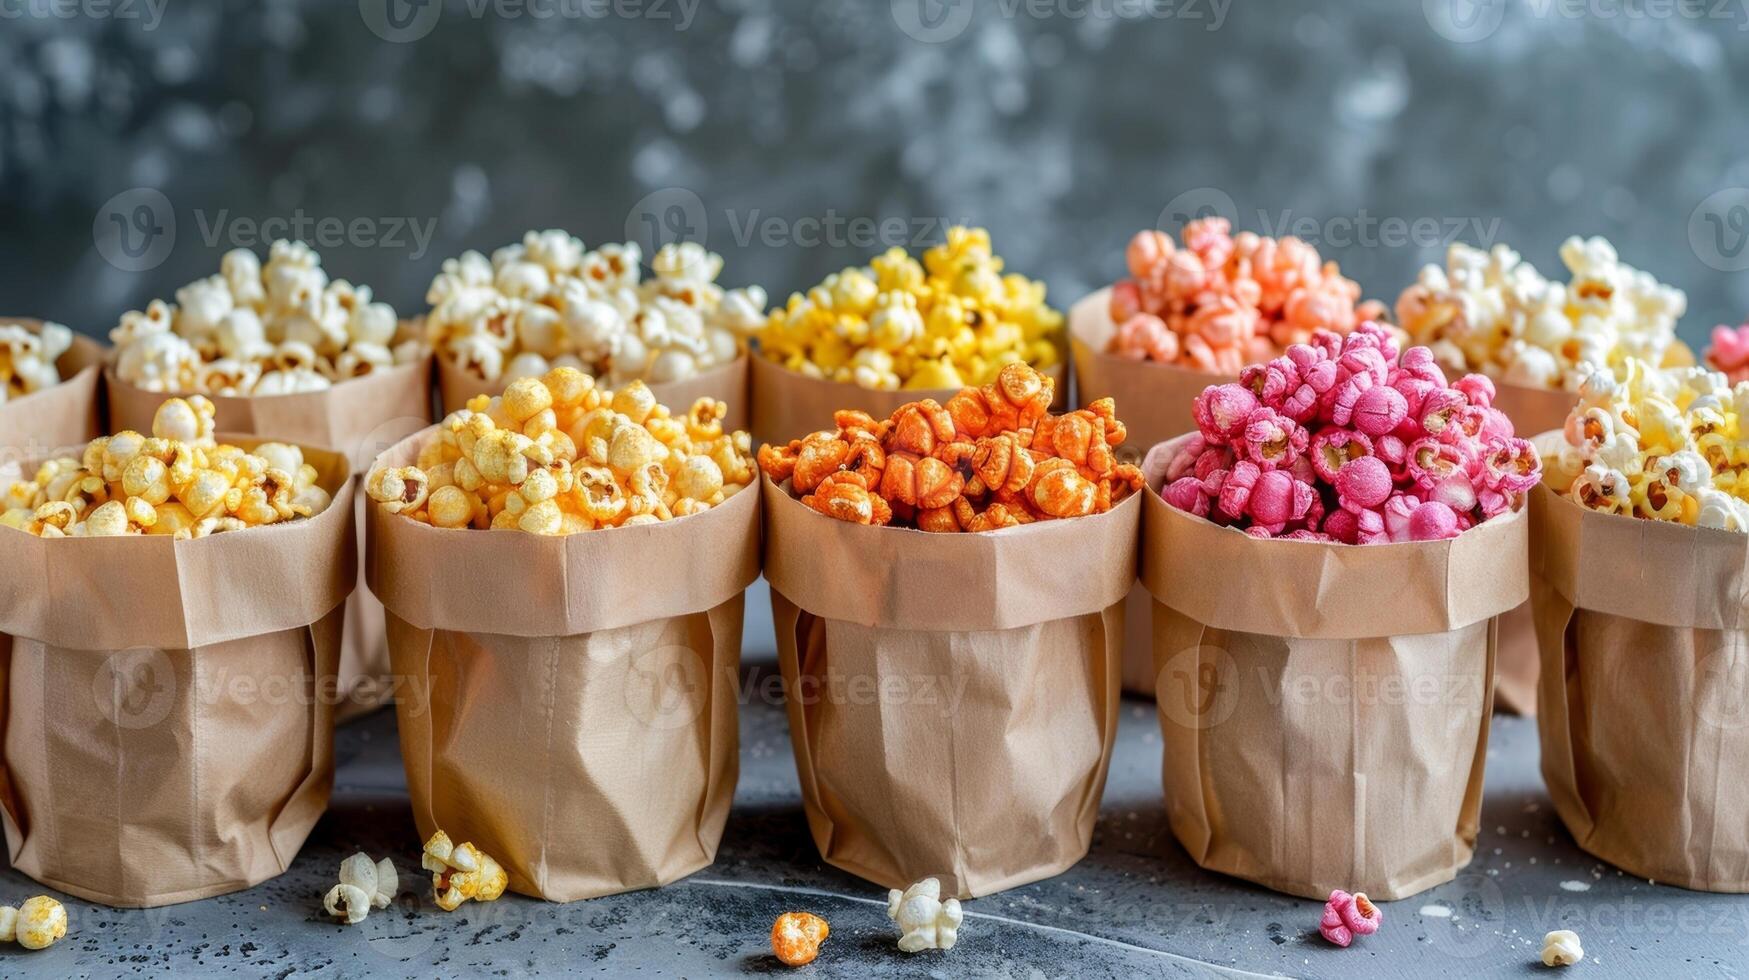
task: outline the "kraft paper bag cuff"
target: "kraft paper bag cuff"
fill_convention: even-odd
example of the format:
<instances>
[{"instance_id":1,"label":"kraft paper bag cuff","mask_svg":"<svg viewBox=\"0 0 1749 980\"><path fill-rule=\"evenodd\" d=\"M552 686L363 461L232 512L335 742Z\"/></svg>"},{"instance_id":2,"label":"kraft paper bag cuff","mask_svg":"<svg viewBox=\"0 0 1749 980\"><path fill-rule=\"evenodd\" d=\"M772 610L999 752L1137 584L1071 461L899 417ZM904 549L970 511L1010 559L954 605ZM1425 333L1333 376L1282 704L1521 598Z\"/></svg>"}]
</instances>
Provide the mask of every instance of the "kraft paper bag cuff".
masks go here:
<instances>
[{"instance_id":1,"label":"kraft paper bag cuff","mask_svg":"<svg viewBox=\"0 0 1749 980\"><path fill-rule=\"evenodd\" d=\"M760 575L758 490L750 485L707 512L650 525L595 530L564 536L541 536L519 532L439 528L385 511L373 502L368 508L366 569L369 588L393 614L414 627L535 637L577 635L639 624L716 607L740 594ZM405 439L377 458L371 469L413 465L421 446L437 436L436 426Z\"/></svg>"},{"instance_id":2,"label":"kraft paper bag cuff","mask_svg":"<svg viewBox=\"0 0 1749 980\"><path fill-rule=\"evenodd\" d=\"M887 417L904 404L932 397L943 405L961 389L879 390L848 383L812 378L788 369L764 356L753 354L752 360L752 435L756 443L785 444L813 432L833 428L833 416L838 410L861 410L880 420ZM1067 374L1062 363L1040 372L1055 381L1053 412L1065 407L1068 399ZM1120 403L1120 418L1126 416Z\"/></svg>"},{"instance_id":3,"label":"kraft paper bag cuff","mask_svg":"<svg viewBox=\"0 0 1749 980\"><path fill-rule=\"evenodd\" d=\"M0 566L9 570L0 580L0 631L57 647L86 650L148 648L181 650L308 626L339 606L353 590L356 577L351 470L340 454L305 447L305 460L318 469L318 482L336 501L313 518L182 541L163 535L49 539L0 527ZM218 441L248 447L264 440L220 434ZM18 470L0 469L0 484L17 478Z\"/></svg>"},{"instance_id":4,"label":"kraft paper bag cuff","mask_svg":"<svg viewBox=\"0 0 1749 980\"><path fill-rule=\"evenodd\" d=\"M682 415L700 398L707 397L723 401L728 409L723 421L725 431L746 430L749 424L749 354L744 351L734 361L679 381L648 384L658 403L667 407L676 415ZM449 358L439 355L436 359L440 406L444 415L465 407L467 401L477 395L499 396L508 384L506 380L487 382L453 363ZM599 378L597 383L606 386Z\"/></svg>"},{"instance_id":5,"label":"kraft paper bag cuff","mask_svg":"<svg viewBox=\"0 0 1749 980\"><path fill-rule=\"evenodd\" d=\"M1070 310L1069 325L1079 404L1087 404L1101 397L1113 397L1130 435L1119 454L1135 460L1151 446L1195 427L1191 403L1208 386L1237 381L1236 377L1202 372L1179 365L1120 357L1105 352L1116 326L1109 317L1109 287L1079 300Z\"/></svg>"},{"instance_id":6,"label":"kraft paper bag cuff","mask_svg":"<svg viewBox=\"0 0 1749 980\"><path fill-rule=\"evenodd\" d=\"M1592 511L1557 492L1545 481L1531 490L1531 515L1538 528L1532 551L1532 568L1573 607L1669 627L1721 630L1739 629L1749 624L1749 534Z\"/></svg>"},{"instance_id":7,"label":"kraft paper bag cuff","mask_svg":"<svg viewBox=\"0 0 1749 980\"><path fill-rule=\"evenodd\" d=\"M99 382L103 364L108 355L106 348L90 337L75 335L72 345L55 363L62 381L54 386L0 403L0 449L11 450L25 458L44 456L75 447L101 434ZM21 325L34 331L40 328L41 320L5 317L0 323Z\"/></svg>"},{"instance_id":8,"label":"kraft paper bag cuff","mask_svg":"<svg viewBox=\"0 0 1749 980\"><path fill-rule=\"evenodd\" d=\"M1567 417L1577 402L1578 394L1558 389L1541 389L1513 384L1495 379L1496 395L1492 406L1507 415L1513 423L1516 435L1527 439L1536 434L1563 429Z\"/></svg>"},{"instance_id":9,"label":"kraft paper bag cuff","mask_svg":"<svg viewBox=\"0 0 1749 980\"><path fill-rule=\"evenodd\" d=\"M1143 554L1163 558L1143 561L1142 582L1162 604L1214 628L1280 636L1341 640L1449 632L1504 613L1528 599L1529 514L1524 505L1444 541L1365 545L1257 539L1171 507L1158 493L1170 457L1184 436L1151 449L1142 467L1149 480L1144 516ZM1232 588L1231 583L1290 582L1291 588ZM1207 573L1212 567L1223 570L1218 577Z\"/></svg>"},{"instance_id":10,"label":"kraft paper bag cuff","mask_svg":"<svg viewBox=\"0 0 1749 980\"><path fill-rule=\"evenodd\" d=\"M1107 513L976 533L932 533L904 528L861 526L819 514L762 474L769 539L766 576L775 590L812 615L866 626L941 632L1008 630L1101 611L1123 600L1134 582L1140 505L1133 495Z\"/></svg>"}]
</instances>

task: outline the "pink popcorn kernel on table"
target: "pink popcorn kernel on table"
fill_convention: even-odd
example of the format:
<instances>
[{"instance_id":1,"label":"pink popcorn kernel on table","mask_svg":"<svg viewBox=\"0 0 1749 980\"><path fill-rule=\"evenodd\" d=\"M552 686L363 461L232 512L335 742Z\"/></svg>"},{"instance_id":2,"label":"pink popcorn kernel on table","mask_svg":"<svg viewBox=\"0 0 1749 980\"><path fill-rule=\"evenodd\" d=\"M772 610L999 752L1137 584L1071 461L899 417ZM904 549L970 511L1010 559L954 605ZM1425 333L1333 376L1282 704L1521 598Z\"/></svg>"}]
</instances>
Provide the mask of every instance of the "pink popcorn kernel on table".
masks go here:
<instances>
[{"instance_id":1,"label":"pink popcorn kernel on table","mask_svg":"<svg viewBox=\"0 0 1749 980\"><path fill-rule=\"evenodd\" d=\"M1345 336L1322 330L1268 362L1244 367L1239 382L1207 387L1192 405L1198 427L1169 462L1161 497L1176 508L1256 536L1366 544L1446 539L1513 508L1541 477L1541 461L1529 441L1516 437L1510 419L1491 406L1496 389L1487 378L1471 375L1449 383L1426 347L1402 351L1390 329L1367 321Z\"/></svg>"},{"instance_id":2,"label":"pink popcorn kernel on table","mask_svg":"<svg viewBox=\"0 0 1749 980\"><path fill-rule=\"evenodd\" d=\"M1245 363L1271 358L1293 344L1306 343L1319 328L1346 335L1360 323L1383 316L1384 305L1375 301L1359 302L1360 285L1342 276L1334 262L1322 262L1315 248L1294 236L1277 239L1246 232L1234 235L1226 218L1212 217L1186 223L1180 244L1158 229L1138 232L1125 251L1130 277L1112 286L1109 314L1117 327L1107 352L1132 359L1170 363L1208 372L1235 375Z\"/></svg>"},{"instance_id":3,"label":"pink popcorn kernel on table","mask_svg":"<svg viewBox=\"0 0 1749 980\"><path fill-rule=\"evenodd\" d=\"M1705 362L1712 368L1725 374L1732 385L1749 380L1749 322L1736 327L1721 325L1714 328L1710 345L1705 354Z\"/></svg>"},{"instance_id":4,"label":"pink popcorn kernel on table","mask_svg":"<svg viewBox=\"0 0 1749 980\"><path fill-rule=\"evenodd\" d=\"M1356 936L1370 935L1377 932L1382 922L1382 910L1372 903L1364 893L1349 893L1339 889L1332 891L1320 919L1319 930L1324 939L1339 947L1347 948Z\"/></svg>"}]
</instances>

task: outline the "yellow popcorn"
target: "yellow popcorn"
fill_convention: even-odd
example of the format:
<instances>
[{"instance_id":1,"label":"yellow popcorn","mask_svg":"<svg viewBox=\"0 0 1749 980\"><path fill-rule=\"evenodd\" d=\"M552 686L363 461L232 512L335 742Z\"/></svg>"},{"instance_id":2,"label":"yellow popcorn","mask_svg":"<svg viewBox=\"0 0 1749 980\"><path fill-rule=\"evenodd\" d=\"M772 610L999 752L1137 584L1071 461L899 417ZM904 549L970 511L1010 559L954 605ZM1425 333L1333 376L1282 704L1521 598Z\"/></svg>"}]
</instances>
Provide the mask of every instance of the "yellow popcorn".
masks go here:
<instances>
[{"instance_id":1,"label":"yellow popcorn","mask_svg":"<svg viewBox=\"0 0 1749 980\"><path fill-rule=\"evenodd\" d=\"M1572 237L1564 241L1559 253L1571 277L1568 283L1551 282L1503 243L1486 252L1461 243L1451 245L1444 267L1429 263L1396 303L1397 319L1416 345L1429 346L1447 370L1481 373L1520 386L1574 390L1596 369L1621 367L1631 358L1651 365L1678 366L1687 356L1675 337L1675 323L1686 310L1686 295L1621 262L1607 239Z\"/></svg>"},{"instance_id":2,"label":"yellow popcorn","mask_svg":"<svg viewBox=\"0 0 1749 980\"><path fill-rule=\"evenodd\" d=\"M674 518L703 512L751 485L755 475L748 434L724 432L721 421L727 407L720 401L700 399L682 416L676 416L639 381L617 391L598 387L577 369L557 368L542 378L513 383L502 397L478 397L439 424L436 437L417 454L422 465L375 470L366 481L366 493L388 511L443 528L502 529L552 536Z\"/></svg>"},{"instance_id":3,"label":"yellow popcorn","mask_svg":"<svg viewBox=\"0 0 1749 980\"><path fill-rule=\"evenodd\" d=\"M955 388L990 383L1004 363L1022 361L1044 369L1061 361L1063 315L1046 305L1044 284L1014 274L1003 275L1003 261L993 254L986 230L952 227L945 242L928 250L920 263L896 247L873 259L868 267L843 269L771 312L757 342L761 355L800 374L882 390Z\"/></svg>"},{"instance_id":4,"label":"yellow popcorn","mask_svg":"<svg viewBox=\"0 0 1749 980\"><path fill-rule=\"evenodd\" d=\"M436 904L445 911L453 911L468 900L487 902L500 898L508 884L507 874L495 859L479 850L470 842L455 846L444 831L438 829L424 845L421 867L433 873L433 887Z\"/></svg>"},{"instance_id":5,"label":"yellow popcorn","mask_svg":"<svg viewBox=\"0 0 1749 980\"><path fill-rule=\"evenodd\" d=\"M206 398L169 399L156 413L152 437L128 431L90 441L78 458L60 457L40 464L31 480L0 485L0 524L45 537L165 534L181 539L309 517L324 511L332 501L327 491L316 485L317 470L303 461L302 450L282 444L262 444L263 456L236 446L214 444L212 433L212 405Z\"/></svg>"},{"instance_id":6,"label":"yellow popcorn","mask_svg":"<svg viewBox=\"0 0 1749 980\"><path fill-rule=\"evenodd\" d=\"M397 341L398 319L392 307L373 300L371 290L329 278L315 252L301 242L275 241L265 265L248 249L235 249L222 256L219 273L177 289L174 304L155 299L144 311L128 311L109 336L116 347L115 372L121 380L149 391L191 391L232 396L266 396L318 390L420 357L423 349L414 340ZM193 442L201 436L180 432L170 437ZM172 425L188 421L179 407Z\"/></svg>"},{"instance_id":7,"label":"yellow popcorn","mask_svg":"<svg viewBox=\"0 0 1749 980\"><path fill-rule=\"evenodd\" d=\"M36 896L26 900L20 907L0 906L0 942L16 942L25 949L38 950L46 948L66 935L68 928L68 916L64 906L49 896Z\"/></svg>"}]
</instances>

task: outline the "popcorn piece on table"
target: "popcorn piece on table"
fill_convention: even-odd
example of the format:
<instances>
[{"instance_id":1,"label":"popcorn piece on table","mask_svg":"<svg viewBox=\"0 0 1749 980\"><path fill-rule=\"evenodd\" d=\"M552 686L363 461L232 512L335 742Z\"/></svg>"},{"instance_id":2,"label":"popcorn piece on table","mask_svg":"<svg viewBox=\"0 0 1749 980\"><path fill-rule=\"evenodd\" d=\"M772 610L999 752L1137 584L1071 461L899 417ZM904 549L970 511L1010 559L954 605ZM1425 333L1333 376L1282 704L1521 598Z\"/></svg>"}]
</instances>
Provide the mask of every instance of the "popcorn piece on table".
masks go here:
<instances>
[{"instance_id":1,"label":"popcorn piece on table","mask_svg":"<svg viewBox=\"0 0 1749 980\"><path fill-rule=\"evenodd\" d=\"M1320 934L1329 942L1339 947L1348 947L1356 936L1370 935L1376 932L1382 923L1382 910L1370 901L1364 893L1357 892L1353 894L1339 889L1332 891L1323 911L1319 926Z\"/></svg>"},{"instance_id":2,"label":"popcorn piece on table","mask_svg":"<svg viewBox=\"0 0 1749 980\"><path fill-rule=\"evenodd\" d=\"M1678 352L1674 326L1686 309L1686 295L1621 262L1607 239L1572 237L1559 250L1571 278L1567 284L1547 280L1503 243L1486 252L1460 243L1449 247L1445 267L1429 264L1396 302L1398 321L1416 344L1428 346L1444 366L1453 370L1476 372L1521 386L1574 391L1594 367L1618 367L1629 357L1662 366Z\"/></svg>"},{"instance_id":3,"label":"popcorn piece on table","mask_svg":"<svg viewBox=\"0 0 1749 980\"><path fill-rule=\"evenodd\" d=\"M489 259L472 251L445 262L426 295L433 308L425 319L425 338L433 349L486 382L542 376L556 367L573 367L617 387L635 380L657 383L680 381L731 362L746 348L747 338L763 326L766 295L760 287L725 290L715 282L724 260L694 242L664 245L651 260L653 276L642 278L640 246L631 242L586 250L582 242L562 231L526 232L521 242L497 249Z\"/></svg>"},{"instance_id":4,"label":"popcorn piece on table","mask_svg":"<svg viewBox=\"0 0 1749 980\"><path fill-rule=\"evenodd\" d=\"M1510 419L1492 407L1495 386L1484 376L1467 376L1449 385L1428 348L1402 350L1389 329L1366 322L1345 336L1317 330L1309 343L1291 345L1281 357L1242 369L1239 382L1207 387L1192 406L1199 431L1188 438L1168 465L1162 497L1174 507L1256 536L1366 544L1444 539L1511 509L1540 478L1541 464L1529 442L1515 436Z\"/></svg>"},{"instance_id":5,"label":"popcorn piece on table","mask_svg":"<svg viewBox=\"0 0 1749 980\"><path fill-rule=\"evenodd\" d=\"M73 345L73 331L63 325L45 321L34 331L16 323L0 323L0 404L51 387L61 381L56 362Z\"/></svg>"},{"instance_id":6,"label":"popcorn piece on table","mask_svg":"<svg viewBox=\"0 0 1749 980\"><path fill-rule=\"evenodd\" d=\"M1182 246L1158 229L1138 232L1125 251L1130 278L1113 285L1109 313L1117 328L1108 346L1109 354L1172 363L1202 371L1233 375L1246 363L1268 359L1292 344L1307 342L1315 329L1345 334L1362 322L1380 318L1385 308L1376 301L1360 302L1360 285L1342 276L1335 262L1321 262L1316 249L1295 237L1272 238L1245 231L1233 236L1229 220L1213 216L1187 223L1182 232Z\"/></svg>"},{"instance_id":7,"label":"popcorn piece on table","mask_svg":"<svg viewBox=\"0 0 1749 980\"><path fill-rule=\"evenodd\" d=\"M770 938L773 952L780 962L793 967L806 965L817 958L822 944L829 936L829 927L826 920L813 914L804 912L788 912L778 916L773 925Z\"/></svg>"},{"instance_id":8,"label":"popcorn piece on table","mask_svg":"<svg viewBox=\"0 0 1749 980\"><path fill-rule=\"evenodd\" d=\"M44 537L115 536L133 534L169 534L180 540L316 516L328 507L331 495L317 484L318 470L305 463L299 447L265 442L252 451L213 441L213 403L199 395L165 401L155 413L151 438L129 430L89 442L79 460L67 456L41 463L31 481L11 483L0 496L0 524Z\"/></svg>"},{"instance_id":9,"label":"popcorn piece on table","mask_svg":"<svg viewBox=\"0 0 1749 980\"><path fill-rule=\"evenodd\" d=\"M446 833L438 829L424 845L422 863L424 869L433 872L433 887L436 904L445 911L453 911L468 900L487 902L500 898L508 884L507 874L495 859L479 850L471 843L454 845Z\"/></svg>"},{"instance_id":10,"label":"popcorn piece on table","mask_svg":"<svg viewBox=\"0 0 1749 980\"><path fill-rule=\"evenodd\" d=\"M1047 369L1061 361L1063 314L1046 305L1044 284L1012 273L1003 275L1003 260L993 253L989 233L982 228L950 227L945 242L928 250L920 263L896 247L873 259L868 266L847 268L829 276L805 294L792 294L785 305L772 310L758 337L759 355L806 376L882 390L950 389L993 382L1004 364L1020 362Z\"/></svg>"},{"instance_id":11,"label":"popcorn piece on table","mask_svg":"<svg viewBox=\"0 0 1749 980\"><path fill-rule=\"evenodd\" d=\"M888 917L897 924L901 934L897 947L904 952L913 953L928 949L949 950L957 943L957 930L964 918L959 900L950 898L942 902L940 882L934 878L926 878L903 890L891 889L888 896Z\"/></svg>"},{"instance_id":12,"label":"popcorn piece on table","mask_svg":"<svg viewBox=\"0 0 1749 980\"><path fill-rule=\"evenodd\" d=\"M361 851L342 861L338 875L339 882L324 896L324 909L330 915L343 918L348 925L362 922L373 907L379 909L388 907L398 890L398 874L391 860L386 858L374 863Z\"/></svg>"},{"instance_id":13,"label":"popcorn piece on table","mask_svg":"<svg viewBox=\"0 0 1749 980\"><path fill-rule=\"evenodd\" d=\"M1579 399L1563 427L1563 446L1551 461L1555 480L1569 498L1590 510L1737 531L1749 531L1749 446L1742 425L1742 410L1749 406L1749 381L1732 385L1724 374L1693 367L1660 369L1631 358L1616 368L1592 369L1580 386Z\"/></svg>"},{"instance_id":14,"label":"popcorn piece on table","mask_svg":"<svg viewBox=\"0 0 1749 980\"><path fill-rule=\"evenodd\" d=\"M49 896L36 896L26 900L20 907L0 906L0 942L16 942L25 949L34 950L44 949L65 936L68 929L68 916L64 906Z\"/></svg>"},{"instance_id":15,"label":"popcorn piece on table","mask_svg":"<svg viewBox=\"0 0 1749 980\"><path fill-rule=\"evenodd\" d=\"M1545 935L1543 948L1541 952L1541 962L1548 967L1570 966L1583 960L1584 953L1578 935L1570 930L1555 930Z\"/></svg>"},{"instance_id":16,"label":"popcorn piece on table","mask_svg":"<svg viewBox=\"0 0 1749 980\"><path fill-rule=\"evenodd\" d=\"M1109 397L1086 408L1055 417L1048 413L1055 384L1026 364L1005 364L992 384L962 389L944 406L930 399L905 404L882 422L856 410L835 413L836 431L820 431L784 446L769 443L759 450L760 467L775 481L789 480L805 505L836 519L871 525L899 525L937 532L992 530L1045 520L1105 513L1144 484L1139 468L1118 462L1113 451L1127 434Z\"/></svg>"},{"instance_id":17,"label":"popcorn piece on table","mask_svg":"<svg viewBox=\"0 0 1749 980\"><path fill-rule=\"evenodd\" d=\"M673 416L640 380L617 391L597 387L593 378L574 368L560 367L540 378L515 380L500 397L478 396L439 424L437 438L420 450L417 465L373 471L366 480L366 493L387 511L442 528L512 529L547 535L664 521L710 510L750 485L754 474L748 434L723 430L724 402L700 398L684 416Z\"/></svg>"},{"instance_id":18,"label":"popcorn piece on table","mask_svg":"<svg viewBox=\"0 0 1749 980\"><path fill-rule=\"evenodd\" d=\"M148 391L247 396L265 396L324 390L337 383L415 359L422 353L417 342L397 341L398 319L390 305L374 301L370 288L328 278L317 254L302 242L274 241L266 265L249 249L234 249L223 256L218 274L191 283L176 291L174 304L155 299L144 310L125 313L109 336L116 347L115 373L121 380Z\"/></svg>"}]
</instances>

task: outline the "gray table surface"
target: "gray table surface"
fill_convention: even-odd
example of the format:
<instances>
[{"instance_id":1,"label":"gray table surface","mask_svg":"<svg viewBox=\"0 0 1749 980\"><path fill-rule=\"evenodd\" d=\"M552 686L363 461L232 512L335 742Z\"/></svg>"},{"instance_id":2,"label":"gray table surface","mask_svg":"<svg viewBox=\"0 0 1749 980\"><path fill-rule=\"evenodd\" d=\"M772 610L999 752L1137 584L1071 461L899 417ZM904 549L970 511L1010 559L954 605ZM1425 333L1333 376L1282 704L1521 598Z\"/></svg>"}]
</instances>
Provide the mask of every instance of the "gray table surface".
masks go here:
<instances>
[{"instance_id":1,"label":"gray table surface","mask_svg":"<svg viewBox=\"0 0 1749 980\"><path fill-rule=\"evenodd\" d=\"M338 773L333 802L289 873L246 892L162 909L119 911L69 899L69 938L42 953L0 946L0 976L76 977L229 975L286 977L517 976L544 974L696 977L787 972L769 956L768 930L776 913L801 907L825 916L833 929L822 956L803 976L1062 977L1302 976L1306 977L1523 976L1546 972L1537 959L1544 932L1569 927L1581 935L1587 958L1564 977L1749 975L1749 899L1691 892L1633 878L1580 852L1554 814L1538 772L1535 724L1515 717L1495 720L1478 854L1457 880L1385 907L1382 931L1343 951L1323 943L1315 929L1321 906L1198 869L1176 845L1160 801L1160 738L1152 704L1126 700L1111 772L1090 855L1065 875L967 903L960 944L949 953L898 953L880 889L821 863L806 830L782 709L756 699L742 710L741 781L716 865L668 887L561 906L515 896L445 914L432 905L406 796L391 711L343 726L337 741ZM398 903L353 928L325 919L319 903L342 858L358 850L394 857L404 876ZM749 597L747 670L770 672L769 614L762 582ZM43 888L11 869L0 871L0 899L11 904Z\"/></svg>"}]
</instances>

